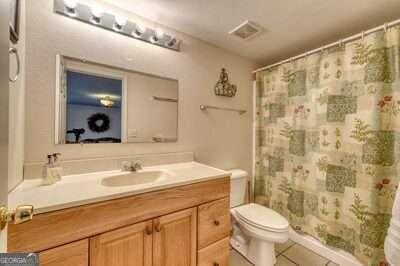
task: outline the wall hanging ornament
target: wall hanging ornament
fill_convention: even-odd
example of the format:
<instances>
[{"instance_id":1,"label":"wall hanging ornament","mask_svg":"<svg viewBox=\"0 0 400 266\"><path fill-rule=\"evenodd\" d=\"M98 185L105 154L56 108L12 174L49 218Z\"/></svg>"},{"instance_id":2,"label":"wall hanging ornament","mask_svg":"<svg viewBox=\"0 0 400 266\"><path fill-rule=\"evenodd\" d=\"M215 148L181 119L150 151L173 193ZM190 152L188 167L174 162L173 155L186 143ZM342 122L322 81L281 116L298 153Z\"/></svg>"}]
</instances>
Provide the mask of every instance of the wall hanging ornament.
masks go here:
<instances>
[{"instance_id":1,"label":"wall hanging ornament","mask_svg":"<svg viewBox=\"0 0 400 266\"><path fill-rule=\"evenodd\" d=\"M108 116L106 114L102 113L96 113L92 115L87 119L88 121L88 125L90 130L94 132L99 133L104 132L110 129L110 120Z\"/></svg>"},{"instance_id":2,"label":"wall hanging ornament","mask_svg":"<svg viewBox=\"0 0 400 266\"><path fill-rule=\"evenodd\" d=\"M219 80L215 86L214 91L215 91L215 95L219 96L234 97L236 93L237 89L237 86L232 84L230 84L228 74L225 68L222 68Z\"/></svg>"}]
</instances>

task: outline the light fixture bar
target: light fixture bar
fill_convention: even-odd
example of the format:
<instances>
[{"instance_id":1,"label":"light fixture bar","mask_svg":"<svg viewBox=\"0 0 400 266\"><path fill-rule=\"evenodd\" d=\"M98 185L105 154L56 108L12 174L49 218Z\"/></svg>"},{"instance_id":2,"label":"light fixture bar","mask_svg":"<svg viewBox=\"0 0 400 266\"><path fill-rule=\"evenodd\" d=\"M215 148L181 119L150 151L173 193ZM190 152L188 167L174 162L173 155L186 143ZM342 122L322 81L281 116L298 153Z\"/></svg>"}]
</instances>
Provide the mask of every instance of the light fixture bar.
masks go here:
<instances>
[{"instance_id":1,"label":"light fixture bar","mask_svg":"<svg viewBox=\"0 0 400 266\"><path fill-rule=\"evenodd\" d=\"M176 39L176 37L163 33L161 37L158 30L157 31L148 27L144 27L142 24L123 19L107 12L96 12L95 7L91 7L87 5L77 2L76 5L71 5L68 0L54 0L54 12L65 16L69 18L77 20L120 34L155 45L176 51L180 51L180 40Z\"/></svg>"}]
</instances>

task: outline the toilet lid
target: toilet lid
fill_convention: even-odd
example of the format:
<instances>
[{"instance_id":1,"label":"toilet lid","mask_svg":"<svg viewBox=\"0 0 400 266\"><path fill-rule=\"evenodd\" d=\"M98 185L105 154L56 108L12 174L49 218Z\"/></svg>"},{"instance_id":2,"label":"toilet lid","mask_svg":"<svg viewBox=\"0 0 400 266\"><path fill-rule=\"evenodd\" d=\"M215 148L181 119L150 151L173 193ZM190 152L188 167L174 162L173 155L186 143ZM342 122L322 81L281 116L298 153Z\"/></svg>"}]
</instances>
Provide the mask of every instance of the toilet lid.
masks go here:
<instances>
[{"instance_id":1,"label":"toilet lid","mask_svg":"<svg viewBox=\"0 0 400 266\"><path fill-rule=\"evenodd\" d=\"M264 229L271 231L277 232L286 231L288 230L289 224L287 220L281 215L273 210L258 204L252 203L235 208L236 212L241 219L245 222L251 225Z\"/></svg>"}]
</instances>

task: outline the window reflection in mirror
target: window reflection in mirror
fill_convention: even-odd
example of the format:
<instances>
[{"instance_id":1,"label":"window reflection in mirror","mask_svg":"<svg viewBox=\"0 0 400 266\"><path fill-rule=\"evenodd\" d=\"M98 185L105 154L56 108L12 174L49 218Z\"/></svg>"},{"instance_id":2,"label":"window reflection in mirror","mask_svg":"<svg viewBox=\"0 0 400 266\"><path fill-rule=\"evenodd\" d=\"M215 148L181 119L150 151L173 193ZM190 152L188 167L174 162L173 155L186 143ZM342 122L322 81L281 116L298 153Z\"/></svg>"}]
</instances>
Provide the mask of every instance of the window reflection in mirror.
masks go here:
<instances>
[{"instance_id":1,"label":"window reflection in mirror","mask_svg":"<svg viewBox=\"0 0 400 266\"><path fill-rule=\"evenodd\" d=\"M110 142L117 143L121 142L121 110L122 88L123 81L119 79L115 79L67 70L67 108L66 139L66 143L95 143Z\"/></svg>"},{"instance_id":2,"label":"window reflection in mirror","mask_svg":"<svg viewBox=\"0 0 400 266\"><path fill-rule=\"evenodd\" d=\"M63 56L57 56L56 117L56 144L86 143L155 142L177 142L178 117L178 81L173 79L165 78L102 64L90 62Z\"/></svg>"}]
</instances>

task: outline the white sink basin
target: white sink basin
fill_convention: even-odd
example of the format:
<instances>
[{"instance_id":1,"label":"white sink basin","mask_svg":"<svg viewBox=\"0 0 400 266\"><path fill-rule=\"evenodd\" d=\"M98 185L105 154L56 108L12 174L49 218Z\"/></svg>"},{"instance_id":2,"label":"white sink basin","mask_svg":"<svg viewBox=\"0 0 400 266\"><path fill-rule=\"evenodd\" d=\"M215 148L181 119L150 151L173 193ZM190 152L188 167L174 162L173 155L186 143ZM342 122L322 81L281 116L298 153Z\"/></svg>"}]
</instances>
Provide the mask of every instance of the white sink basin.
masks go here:
<instances>
[{"instance_id":1,"label":"white sink basin","mask_svg":"<svg viewBox=\"0 0 400 266\"><path fill-rule=\"evenodd\" d=\"M115 187L130 186L156 182L164 180L169 177L169 174L163 171L154 170L150 171L142 170L144 171L133 172L126 174L113 176L111 177L103 178L101 182L103 186L111 187Z\"/></svg>"}]
</instances>

